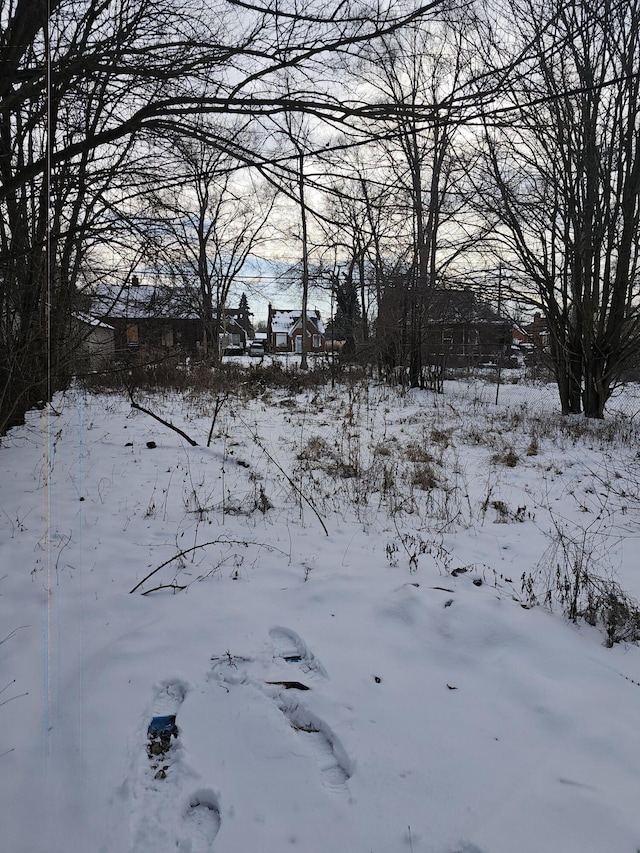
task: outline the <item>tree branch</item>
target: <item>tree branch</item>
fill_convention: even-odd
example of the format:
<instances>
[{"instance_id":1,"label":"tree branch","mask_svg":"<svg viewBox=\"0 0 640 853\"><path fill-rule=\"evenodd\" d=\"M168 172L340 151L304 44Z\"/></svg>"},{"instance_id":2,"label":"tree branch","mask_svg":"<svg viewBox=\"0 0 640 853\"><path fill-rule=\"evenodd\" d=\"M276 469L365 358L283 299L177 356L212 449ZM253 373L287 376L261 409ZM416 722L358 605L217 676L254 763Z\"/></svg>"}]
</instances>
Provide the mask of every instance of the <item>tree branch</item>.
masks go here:
<instances>
[{"instance_id":1,"label":"tree branch","mask_svg":"<svg viewBox=\"0 0 640 853\"><path fill-rule=\"evenodd\" d=\"M198 443L189 436L183 431L170 422L163 419L150 410L138 404L134 401L132 392L130 390L129 394L131 407L148 415L160 423L179 434L182 437L192 446L198 446Z\"/></svg>"},{"instance_id":2,"label":"tree branch","mask_svg":"<svg viewBox=\"0 0 640 853\"><path fill-rule=\"evenodd\" d=\"M250 545L257 545L283 554L286 553L273 546L262 543L252 543L241 540L223 539L218 539L193 546L179 552L154 569L129 591L129 595L138 590L146 581L172 562L197 550L216 544L242 545L247 548Z\"/></svg>"}]
</instances>

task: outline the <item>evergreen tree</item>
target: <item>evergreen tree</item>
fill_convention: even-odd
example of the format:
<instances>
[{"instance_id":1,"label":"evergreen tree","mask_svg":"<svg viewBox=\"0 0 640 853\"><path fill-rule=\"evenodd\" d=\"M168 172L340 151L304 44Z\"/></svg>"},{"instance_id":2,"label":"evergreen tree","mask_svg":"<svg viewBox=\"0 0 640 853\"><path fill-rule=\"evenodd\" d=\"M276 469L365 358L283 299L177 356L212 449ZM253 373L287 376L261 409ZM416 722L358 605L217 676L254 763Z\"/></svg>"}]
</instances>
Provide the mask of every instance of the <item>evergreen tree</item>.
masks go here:
<instances>
[{"instance_id":1,"label":"evergreen tree","mask_svg":"<svg viewBox=\"0 0 640 853\"><path fill-rule=\"evenodd\" d=\"M252 326L250 319L252 315L245 292L243 292L240 299L237 322L248 334L251 330Z\"/></svg>"}]
</instances>

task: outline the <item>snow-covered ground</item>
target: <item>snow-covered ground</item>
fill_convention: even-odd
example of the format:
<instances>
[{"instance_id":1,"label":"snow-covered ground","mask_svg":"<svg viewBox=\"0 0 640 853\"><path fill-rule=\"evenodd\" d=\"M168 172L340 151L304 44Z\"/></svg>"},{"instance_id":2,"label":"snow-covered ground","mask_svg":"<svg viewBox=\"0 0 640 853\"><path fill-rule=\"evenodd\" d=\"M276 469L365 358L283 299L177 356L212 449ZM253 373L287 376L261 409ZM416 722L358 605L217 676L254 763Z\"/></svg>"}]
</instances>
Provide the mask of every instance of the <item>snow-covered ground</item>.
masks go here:
<instances>
[{"instance_id":1,"label":"snow-covered ground","mask_svg":"<svg viewBox=\"0 0 640 853\"><path fill-rule=\"evenodd\" d=\"M473 381L446 383L444 396L362 383L301 389L249 383L225 401L208 448L213 396L161 393L137 401L190 435L196 447L116 395L69 393L2 439L0 451L0 849L9 853L204 853L397 853L635 853L640 847L640 648L623 642L607 648L603 627L565 621L558 608L531 607L522 587L523 574L538 595L555 588L556 568L571 565L598 576L616 577L630 594L640 597L640 570L636 554L640 516L638 436L632 416L595 423L558 417L554 389L505 384L495 405L495 386ZM148 756L147 728L153 716L174 714L179 734L166 754Z\"/></svg>"}]
</instances>

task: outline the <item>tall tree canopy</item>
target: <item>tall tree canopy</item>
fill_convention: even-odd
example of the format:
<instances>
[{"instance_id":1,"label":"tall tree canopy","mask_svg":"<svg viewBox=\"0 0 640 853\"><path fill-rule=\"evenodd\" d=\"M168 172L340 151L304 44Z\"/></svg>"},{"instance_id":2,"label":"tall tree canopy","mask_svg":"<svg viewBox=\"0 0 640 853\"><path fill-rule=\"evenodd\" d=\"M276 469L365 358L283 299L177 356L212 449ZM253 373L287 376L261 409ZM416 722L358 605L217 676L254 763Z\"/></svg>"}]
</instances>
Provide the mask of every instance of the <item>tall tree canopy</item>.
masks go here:
<instances>
[{"instance_id":1,"label":"tall tree canopy","mask_svg":"<svg viewBox=\"0 0 640 853\"><path fill-rule=\"evenodd\" d=\"M640 5L609 0L578 0L569 4L555 0L517 0L509 33L509 44L488 41L502 56L507 49L527 58L506 85L501 110L486 121L487 183L482 186L485 211L492 218L505 263L517 272L519 281L530 282L529 301L544 311L550 335L552 364L556 375L563 412L602 417L607 400L640 345L638 257L639 246L640 184Z\"/></svg>"},{"instance_id":2,"label":"tall tree canopy","mask_svg":"<svg viewBox=\"0 0 640 853\"><path fill-rule=\"evenodd\" d=\"M332 82L330 58L356 51L359 45L430 13L441 2L373 9L366 2L258 2L233 0L81 0L3 0L0 9L0 272L3 288L0 297L0 433L20 419L29 406L49 398L56 385L65 380L69 333L79 278L95 245L105 247L129 216L146 184L159 179L148 167L145 143L152 135L191 136L236 158L238 162L261 166L275 181L280 167L271 160L268 146L247 146L243 140L216 133L214 121L203 125L203 114L240 115L253 122L277 113L298 111L337 126L381 108L363 98L348 101ZM286 69L296 84L283 95L274 83Z\"/></svg>"}]
</instances>

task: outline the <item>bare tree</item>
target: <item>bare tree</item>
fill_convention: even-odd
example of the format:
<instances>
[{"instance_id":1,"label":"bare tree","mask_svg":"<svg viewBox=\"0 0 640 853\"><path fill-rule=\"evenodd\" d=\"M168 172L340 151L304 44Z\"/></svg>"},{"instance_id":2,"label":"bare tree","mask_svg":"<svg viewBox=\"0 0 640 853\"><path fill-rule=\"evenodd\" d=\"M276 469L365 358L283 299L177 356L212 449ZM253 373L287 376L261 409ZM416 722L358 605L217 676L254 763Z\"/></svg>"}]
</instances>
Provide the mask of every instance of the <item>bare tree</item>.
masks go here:
<instances>
[{"instance_id":1,"label":"bare tree","mask_svg":"<svg viewBox=\"0 0 640 853\"><path fill-rule=\"evenodd\" d=\"M545 313L550 339L550 352L563 414L583 412L590 417L602 418L607 400L637 351L640 340L640 319L637 306L640 192L640 4L581 0L568 5L557 0L520 0L512 17L516 29L508 34L517 51L528 58L518 74L512 76L501 105L485 116L488 183L483 186L486 212L492 217L505 264L527 279L531 288L520 296Z\"/></svg>"},{"instance_id":2,"label":"bare tree","mask_svg":"<svg viewBox=\"0 0 640 853\"><path fill-rule=\"evenodd\" d=\"M441 0L396 11L371 11L366 4L333 3L322 9L312 2L268 2L263 5L252 0L217 0L213 7L199 0L141 2L77 0L72 3L7 0L0 9L0 178L1 235L0 270L4 288L0 308L0 433L19 419L29 406L52 395L51 365L57 354L52 329L62 329L57 312L68 315L75 298L76 279L86 236L74 211L90 210L95 175L102 171L118 176L117 158L143 159L148 134L193 136L269 172L272 152L218 134L214 127L202 135L200 117L204 114L257 118L288 112L311 114L340 126L379 108L364 98L346 104L320 79L310 84L319 65L326 69L328 55L355 52L358 46L430 13ZM104 184L107 195L102 222L91 220L94 233L102 232L108 240L109 221L129 214L117 181L114 187ZM278 94L272 84L284 69L305 68L307 82L289 95ZM66 225L60 228L51 216L52 203L65 213ZM55 275L66 266L70 279Z\"/></svg>"},{"instance_id":3,"label":"bare tree","mask_svg":"<svg viewBox=\"0 0 640 853\"><path fill-rule=\"evenodd\" d=\"M155 193L149 226L155 228L162 246L158 261L184 284L187 294L193 293L191 308L196 310L203 321L203 350L216 362L219 356L218 335L224 330L229 297L249 256L265 241L270 239L273 231L269 224L277 194L276 190L247 167L242 168L230 154L191 137L178 137L161 160L170 162L171 184ZM226 133L235 140L248 134L246 127L234 125Z\"/></svg>"},{"instance_id":4,"label":"bare tree","mask_svg":"<svg viewBox=\"0 0 640 853\"><path fill-rule=\"evenodd\" d=\"M305 157L302 145L296 139L295 143L298 157L298 187L301 233L300 237L302 250L302 279L301 324L302 329L300 337L301 345L301 359L300 366L302 370L308 370L307 348L307 321L309 286L309 253L308 220L305 181Z\"/></svg>"},{"instance_id":5,"label":"bare tree","mask_svg":"<svg viewBox=\"0 0 640 853\"><path fill-rule=\"evenodd\" d=\"M356 339L365 346L369 337L368 318L368 277L370 265L370 257L378 230L373 234L369 226L375 215L373 206L366 204L372 191L367 178L367 167L360 155L368 156L366 150L347 153L347 157L325 157L322 165L327 175L327 199L320 225L324 247L322 266L327 269L332 301L336 303L336 313L333 318L335 328L338 316L340 320L341 337L346 341L342 353L352 356L356 350Z\"/></svg>"},{"instance_id":6,"label":"bare tree","mask_svg":"<svg viewBox=\"0 0 640 853\"><path fill-rule=\"evenodd\" d=\"M457 221L466 204L466 199L460 191L460 181L464 174L460 128L465 120L454 95L468 85L474 71L467 42L467 23L460 27L453 19L433 26L418 25L390 35L367 47L368 68L388 101L410 109L398 111L394 120L378 128L378 145L385 153L390 194L411 230L403 237L407 247L402 300L394 299L396 311L403 315L400 333L402 339L396 349L398 360L409 365L411 385L419 385L423 359L430 358L423 345L423 331L428 318L433 288L444 285L447 269L458 255L470 246L474 240ZM401 279L397 270L393 277L395 284Z\"/></svg>"}]
</instances>

